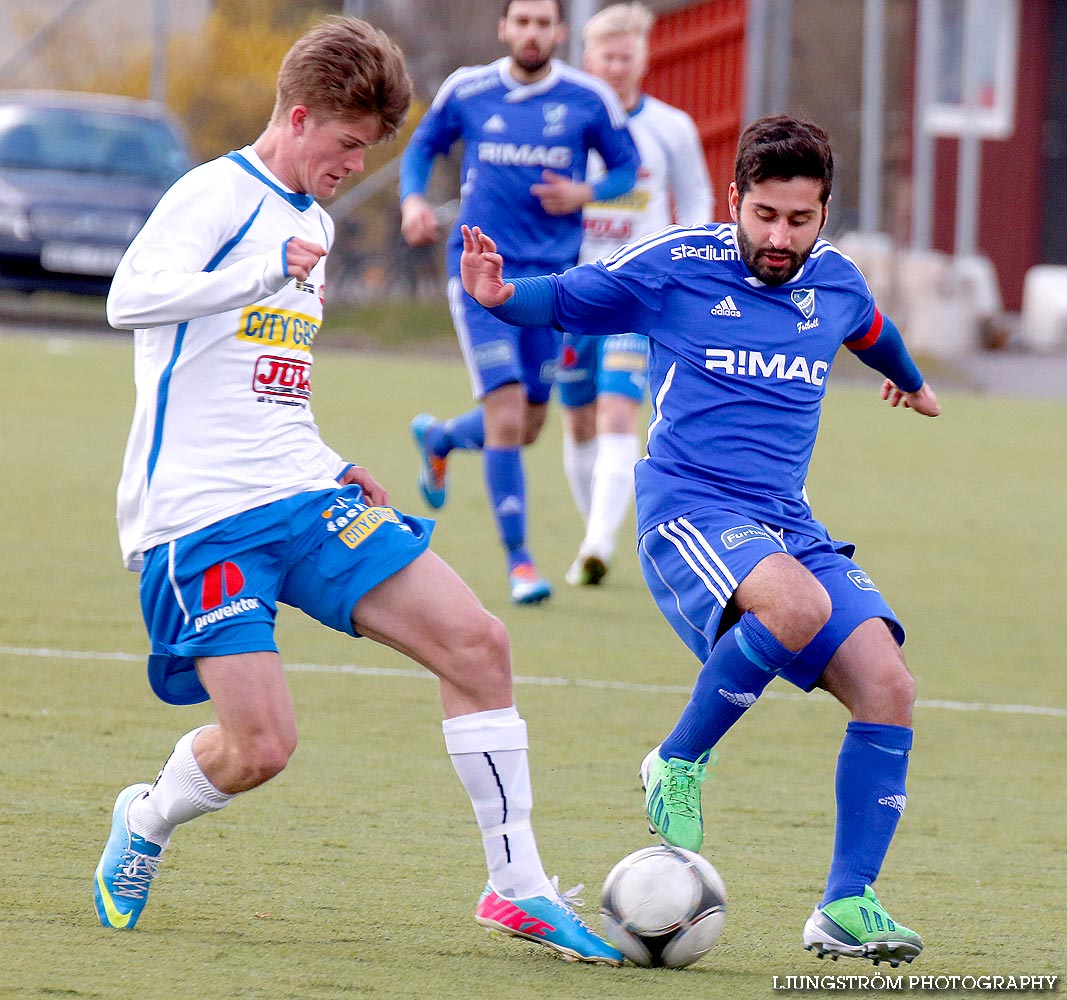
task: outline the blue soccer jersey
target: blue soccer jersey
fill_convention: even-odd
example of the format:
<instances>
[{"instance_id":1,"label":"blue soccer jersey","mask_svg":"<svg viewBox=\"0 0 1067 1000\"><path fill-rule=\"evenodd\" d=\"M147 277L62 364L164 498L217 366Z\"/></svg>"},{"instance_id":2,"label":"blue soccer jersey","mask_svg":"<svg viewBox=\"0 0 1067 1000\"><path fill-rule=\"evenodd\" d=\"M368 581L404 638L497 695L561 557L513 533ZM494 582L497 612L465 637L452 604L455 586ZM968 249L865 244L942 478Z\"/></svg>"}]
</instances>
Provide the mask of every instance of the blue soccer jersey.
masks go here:
<instances>
[{"instance_id":1,"label":"blue soccer jersey","mask_svg":"<svg viewBox=\"0 0 1067 1000\"><path fill-rule=\"evenodd\" d=\"M529 188L542 182L545 169L581 182L585 179L589 149L596 149L609 169L639 164L638 154L627 127L627 116L612 88L592 76L554 61L546 77L532 84L520 84L509 73L510 59L504 58L488 65L459 69L443 83L433 103L420 122L406 150L402 188L420 186L413 178L460 139L465 143L461 172L462 195L460 213L448 241L449 274L458 274L462 247L461 224L476 224L493 233L509 264L530 274L563 270L577 262L582 236L581 211L559 216L547 214Z\"/></svg>"},{"instance_id":2,"label":"blue soccer jersey","mask_svg":"<svg viewBox=\"0 0 1067 1000\"><path fill-rule=\"evenodd\" d=\"M830 367L842 343L859 350L875 339L883 321L864 279L853 263L825 240L818 240L800 273L782 286L769 286L754 277L740 258L734 225L673 226L623 247L603 261L578 267L551 278L556 323L575 334L601 334L628 329L650 337L650 393L653 405L646 457L636 465L638 533L705 506L731 507L769 525L798 528L812 517L804 489Z\"/></svg>"}]
</instances>

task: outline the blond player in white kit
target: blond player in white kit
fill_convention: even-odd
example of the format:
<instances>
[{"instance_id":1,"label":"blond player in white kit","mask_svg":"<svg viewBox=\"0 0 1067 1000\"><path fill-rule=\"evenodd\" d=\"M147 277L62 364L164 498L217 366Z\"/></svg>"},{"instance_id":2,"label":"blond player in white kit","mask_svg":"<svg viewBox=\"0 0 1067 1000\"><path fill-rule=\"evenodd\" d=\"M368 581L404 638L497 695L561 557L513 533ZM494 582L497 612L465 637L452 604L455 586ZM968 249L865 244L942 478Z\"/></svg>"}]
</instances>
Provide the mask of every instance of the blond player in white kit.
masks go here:
<instances>
[{"instance_id":1,"label":"blond player in white kit","mask_svg":"<svg viewBox=\"0 0 1067 1000\"><path fill-rule=\"evenodd\" d=\"M325 257L333 241L333 222L314 199L331 197L344 177L363 169L364 149L393 136L408 110L411 88L400 51L383 33L354 18L328 19L296 42L281 65L275 108L266 129L252 145L191 170L166 193L120 263L107 303L110 323L134 331L137 402L117 500L124 564L141 573L141 605L151 641L148 671L153 692L170 705L212 701L217 721L182 735L154 781L127 785L114 803L111 831L93 879L96 912L104 927L131 931L141 915L165 848L177 827L220 809L285 769L297 743L295 716L273 630L278 603L289 604L342 633L374 639L409 656L439 677L446 749L471 800L487 859L488 879L474 915L482 926L537 942L572 960L619 965L623 956L587 929L543 870L532 830L526 727L513 702L508 635L454 572L428 548L433 522L400 513L371 474L324 445L311 412L312 350L323 314ZM396 823L419 824L419 818L398 805ZM360 725L360 706L352 704L352 729ZM392 781L387 769L372 780Z\"/></svg>"}]
</instances>

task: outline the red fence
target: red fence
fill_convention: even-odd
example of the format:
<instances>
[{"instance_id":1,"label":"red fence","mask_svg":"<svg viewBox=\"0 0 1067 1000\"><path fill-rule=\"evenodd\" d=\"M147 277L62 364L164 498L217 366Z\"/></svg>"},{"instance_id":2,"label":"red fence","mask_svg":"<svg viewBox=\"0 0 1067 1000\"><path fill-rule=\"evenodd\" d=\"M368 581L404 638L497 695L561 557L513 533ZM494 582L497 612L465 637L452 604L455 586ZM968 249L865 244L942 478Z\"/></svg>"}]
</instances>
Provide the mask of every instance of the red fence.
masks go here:
<instances>
[{"instance_id":1,"label":"red fence","mask_svg":"<svg viewBox=\"0 0 1067 1000\"><path fill-rule=\"evenodd\" d=\"M746 0L708 0L660 16L655 23L650 40L650 67L644 86L648 93L688 112L696 123L706 155L715 199L716 220L728 219L726 204L727 187L733 178L733 164L740 127L744 87L745 53L744 39Z\"/></svg>"}]
</instances>

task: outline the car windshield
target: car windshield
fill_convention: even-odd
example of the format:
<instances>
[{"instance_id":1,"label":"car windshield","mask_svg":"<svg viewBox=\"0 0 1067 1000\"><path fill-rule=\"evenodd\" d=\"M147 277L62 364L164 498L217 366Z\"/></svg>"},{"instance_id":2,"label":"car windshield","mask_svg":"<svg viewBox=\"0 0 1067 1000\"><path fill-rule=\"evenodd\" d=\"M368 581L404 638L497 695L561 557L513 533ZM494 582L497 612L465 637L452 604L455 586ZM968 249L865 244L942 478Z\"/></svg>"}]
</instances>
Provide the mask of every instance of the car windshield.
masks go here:
<instances>
[{"instance_id":1,"label":"car windshield","mask_svg":"<svg viewBox=\"0 0 1067 1000\"><path fill-rule=\"evenodd\" d=\"M179 140L165 122L128 114L80 109L0 105L0 167L62 170L142 178L156 184L171 182L187 168L187 155Z\"/></svg>"}]
</instances>

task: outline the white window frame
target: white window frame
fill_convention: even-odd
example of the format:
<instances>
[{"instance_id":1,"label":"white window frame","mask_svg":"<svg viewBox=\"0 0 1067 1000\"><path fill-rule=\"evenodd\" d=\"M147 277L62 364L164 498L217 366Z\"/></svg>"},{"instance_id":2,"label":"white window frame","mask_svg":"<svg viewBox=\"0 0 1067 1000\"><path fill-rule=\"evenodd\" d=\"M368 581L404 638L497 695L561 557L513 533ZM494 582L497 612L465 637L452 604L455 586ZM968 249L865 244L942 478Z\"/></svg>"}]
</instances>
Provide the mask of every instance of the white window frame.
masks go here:
<instances>
[{"instance_id":1,"label":"white window frame","mask_svg":"<svg viewBox=\"0 0 1067 1000\"><path fill-rule=\"evenodd\" d=\"M933 49L937 58L933 99L926 109L923 126L930 135L953 137L968 135L989 139L1005 139L1014 132L1016 81L1018 64L1019 0L931 0L935 7L936 36ZM967 36L972 37L979 48L972 66L979 76L971 85L972 94L979 88L988 90L988 97L968 104L964 78L972 67L967 65ZM955 76L959 81L955 100L940 100L936 91L949 76ZM949 31L954 12L963 16L956 18L956 31Z\"/></svg>"}]
</instances>

